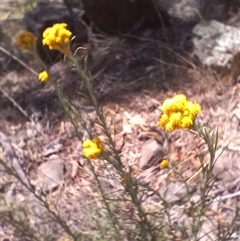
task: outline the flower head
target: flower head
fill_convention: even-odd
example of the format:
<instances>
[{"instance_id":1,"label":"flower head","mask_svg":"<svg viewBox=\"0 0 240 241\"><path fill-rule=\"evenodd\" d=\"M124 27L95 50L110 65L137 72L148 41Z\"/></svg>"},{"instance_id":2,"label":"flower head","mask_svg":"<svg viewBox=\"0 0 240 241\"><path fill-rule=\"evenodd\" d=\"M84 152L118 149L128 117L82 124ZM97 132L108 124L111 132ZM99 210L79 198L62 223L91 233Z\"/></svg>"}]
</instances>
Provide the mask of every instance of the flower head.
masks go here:
<instances>
[{"instance_id":1,"label":"flower head","mask_svg":"<svg viewBox=\"0 0 240 241\"><path fill-rule=\"evenodd\" d=\"M36 44L37 40L37 38L33 33L29 32L25 32L21 34L17 37L16 43L21 49L26 50L30 50L34 48Z\"/></svg>"},{"instance_id":2,"label":"flower head","mask_svg":"<svg viewBox=\"0 0 240 241\"><path fill-rule=\"evenodd\" d=\"M43 71L41 72L40 72L38 77L41 82L45 82L49 79L49 75L48 75L47 71Z\"/></svg>"},{"instance_id":3,"label":"flower head","mask_svg":"<svg viewBox=\"0 0 240 241\"><path fill-rule=\"evenodd\" d=\"M201 110L201 106L197 103L194 103L190 101L188 101L186 96L182 94L178 94L180 95L175 95L172 99L169 98L164 101L161 107L162 114L158 122L158 127L160 128L164 128L168 131L172 131L178 128L189 129L193 126L194 121L197 115Z\"/></svg>"},{"instance_id":4,"label":"flower head","mask_svg":"<svg viewBox=\"0 0 240 241\"><path fill-rule=\"evenodd\" d=\"M163 160L159 163L160 170L161 169L167 169L169 166L169 161L165 159Z\"/></svg>"},{"instance_id":5,"label":"flower head","mask_svg":"<svg viewBox=\"0 0 240 241\"><path fill-rule=\"evenodd\" d=\"M58 50L64 54L67 54L69 51L69 44L71 40L72 32L67 29L67 24L65 23L56 23L51 27L47 28L43 33L43 39L42 41L43 45L46 45L50 48L48 49L54 50L52 49Z\"/></svg>"},{"instance_id":6,"label":"flower head","mask_svg":"<svg viewBox=\"0 0 240 241\"><path fill-rule=\"evenodd\" d=\"M84 141L82 146L83 148L83 153L87 158L92 159L97 159L100 154L104 151L104 146L101 142L101 140L97 137L92 140L88 139Z\"/></svg>"}]
</instances>

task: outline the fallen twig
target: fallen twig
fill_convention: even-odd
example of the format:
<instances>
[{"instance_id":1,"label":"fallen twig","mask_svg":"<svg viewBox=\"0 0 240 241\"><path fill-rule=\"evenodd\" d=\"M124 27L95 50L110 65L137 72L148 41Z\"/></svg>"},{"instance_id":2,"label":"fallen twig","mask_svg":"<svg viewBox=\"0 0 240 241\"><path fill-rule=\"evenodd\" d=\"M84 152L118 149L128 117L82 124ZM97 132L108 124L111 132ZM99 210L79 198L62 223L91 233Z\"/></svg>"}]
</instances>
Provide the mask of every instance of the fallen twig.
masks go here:
<instances>
[{"instance_id":1,"label":"fallen twig","mask_svg":"<svg viewBox=\"0 0 240 241\"><path fill-rule=\"evenodd\" d=\"M24 110L23 109L14 99L10 96L1 88L0 90L6 98L7 98L11 101L14 106L18 108L21 113L28 118L29 118L29 117L26 111Z\"/></svg>"},{"instance_id":2,"label":"fallen twig","mask_svg":"<svg viewBox=\"0 0 240 241\"><path fill-rule=\"evenodd\" d=\"M0 50L12 58L28 70L35 75L38 76L38 73L31 68L26 64L18 58L12 54L4 48L1 46L0 45Z\"/></svg>"},{"instance_id":3,"label":"fallen twig","mask_svg":"<svg viewBox=\"0 0 240 241\"><path fill-rule=\"evenodd\" d=\"M234 193L225 195L221 197L218 196L218 197L213 200L213 202L220 201L232 198L239 196L240 196L240 190Z\"/></svg>"}]
</instances>

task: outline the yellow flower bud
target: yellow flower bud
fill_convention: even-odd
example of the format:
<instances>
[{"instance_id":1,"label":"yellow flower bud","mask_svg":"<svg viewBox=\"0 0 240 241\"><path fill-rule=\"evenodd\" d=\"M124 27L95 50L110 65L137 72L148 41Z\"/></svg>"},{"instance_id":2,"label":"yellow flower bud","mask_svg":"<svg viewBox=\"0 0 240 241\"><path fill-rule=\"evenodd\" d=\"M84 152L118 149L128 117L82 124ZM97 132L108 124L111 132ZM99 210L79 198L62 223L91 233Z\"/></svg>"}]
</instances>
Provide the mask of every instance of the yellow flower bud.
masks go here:
<instances>
[{"instance_id":1,"label":"yellow flower bud","mask_svg":"<svg viewBox=\"0 0 240 241\"><path fill-rule=\"evenodd\" d=\"M87 158L92 159L97 159L99 156L104 150L104 145L103 145L98 137L97 137L92 140L88 139L84 141L82 146L83 148L83 153Z\"/></svg>"},{"instance_id":2,"label":"yellow flower bud","mask_svg":"<svg viewBox=\"0 0 240 241\"><path fill-rule=\"evenodd\" d=\"M47 71L42 71L41 74L40 72L38 77L40 81L45 82L49 79L49 77Z\"/></svg>"},{"instance_id":3,"label":"yellow flower bud","mask_svg":"<svg viewBox=\"0 0 240 241\"><path fill-rule=\"evenodd\" d=\"M159 165L160 169L165 169L169 167L169 161L165 159L161 161Z\"/></svg>"}]
</instances>

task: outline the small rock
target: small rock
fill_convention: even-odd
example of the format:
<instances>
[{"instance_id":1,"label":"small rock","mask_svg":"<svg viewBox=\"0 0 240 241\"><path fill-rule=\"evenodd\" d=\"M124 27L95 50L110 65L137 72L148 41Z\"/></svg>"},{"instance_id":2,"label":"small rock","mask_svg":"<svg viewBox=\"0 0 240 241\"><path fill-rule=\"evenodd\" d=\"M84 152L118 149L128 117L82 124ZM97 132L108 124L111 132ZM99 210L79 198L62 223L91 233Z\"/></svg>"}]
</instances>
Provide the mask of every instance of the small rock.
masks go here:
<instances>
[{"instance_id":1,"label":"small rock","mask_svg":"<svg viewBox=\"0 0 240 241\"><path fill-rule=\"evenodd\" d=\"M177 202L187 197L187 195L188 195L186 186L183 183L179 182L175 182L170 184L166 187L161 188L160 191L161 196L163 196L166 201L170 203ZM189 188L190 193L188 194L194 193L192 192L196 189L193 187L189 187Z\"/></svg>"},{"instance_id":2,"label":"small rock","mask_svg":"<svg viewBox=\"0 0 240 241\"><path fill-rule=\"evenodd\" d=\"M200 16L199 15L200 12L202 12L202 5L205 5L207 1L205 0L204 1L194 0L193 1L183 0L158 0L157 3L158 1L159 8L164 9L171 17L179 19L183 21L190 22L199 20Z\"/></svg>"},{"instance_id":3,"label":"small rock","mask_svg":"<svg viewBox=\"0 0 240 241\"><path fill-rule=\"evenodd\" d=\"M227 18L228 16L227 12L228 12L227 4L215 4L217 3L213 1L201 0L159 0L155 2L157 2L157 6L164 11L170 16L174 19L187 23L194 23L199 21L202 19L209 19L222 20Z\"/></svg>"},{"instance_id":4,"label":"small rock","mask_svg":"<svg viewBox=\"0 0 240 241\"><path fill-rule=\"evenodd\" d=\"M217 178L225 182L231 182L235 180L239 177L239 170L237 166L235 165L234 160L230 157L223 153L221 156L219 156L214 165L212 171L213 175L217 176Z\"/></svg>"},{"instance_id":5,"label":"small rock","mask_svg":"<svg viewBox=\"0 0 240 241\"><path fill-rule=\"evenodd\" d=\"M163 155L163 150L162 145L157 142L156 140L150 139L143 144L141 151L141 156L139 162L139 164L140 168L145 169L146 169L152 166L155 162L160 161L164 154Z\"/></svg>"},{"instance_id":6,"label":"small rock","mask_svg":"<svg viewBox=\"0 0 240 241\"><path fill-rule=\"evenodd\" d=\"M239 37L240 31L240 27L237 25L240 19L239 15L238 18L235 22L235 26L224 24L220 22L213 20L208 22L206 21L202 21L193 28L192 32L194 36L193 41L194 47L193 56L197 57L202 64L208 66L214 66L224 68L231 68L231 64L233 61L235 55L239 54L240 50L240 42Z\"/></svg>"},{"instance_id":7,"label":"small rock","mask_svg":"<svg viewBox=\"0 0 240 241\"><path fill-rule=\"evenodd\" d=\"M39 166L37 172L38 170L38 178L36 184L36 189L41 191L46 192L52 191L56 188L63 182L64 176L64 168L65 170L64 160L60 158L55 158L44 163Z\"/></svg>"}]
</instances>

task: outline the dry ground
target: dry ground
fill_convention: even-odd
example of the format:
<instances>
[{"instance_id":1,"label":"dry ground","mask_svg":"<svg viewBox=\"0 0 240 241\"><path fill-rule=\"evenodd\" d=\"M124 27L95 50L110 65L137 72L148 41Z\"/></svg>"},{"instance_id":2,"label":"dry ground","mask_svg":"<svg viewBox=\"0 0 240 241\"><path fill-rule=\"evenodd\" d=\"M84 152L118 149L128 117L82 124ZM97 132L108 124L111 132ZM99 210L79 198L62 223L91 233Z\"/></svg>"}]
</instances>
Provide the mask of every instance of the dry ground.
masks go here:
<instances>
[{"instance_id":1,"label":"dry ground","mask_svg":"<svg viewBox=\"0 0 240 241\"><path fill-rule=\"evenodd\" d=\"M228 194L238 193L240 189L240 134L239 130L240 112L240 86L234 83L228 75L223 77L212 71L199 67L184 53L176 47L160 41L162 37L161 32L155 32L148 30L135 38L131 37L115 38L98 38L94 36L89 44L90 54L90 63L95 90L102 105L109 127L115 130L116 145L121 148L123 163L133 166L136 176L155 189L163 189L170 186L167 180L168 172L157 168L160 157L153 163L143 163L148 161L140 158L144 151L146 140L153 139L166 146L166 152L169 156L171 162L178 167L186 178L191 178L197 171L200 165L196 153L201 154L207 158L206 146L192 134L185 131L177 131L165 134L155 129L160 114L158 108L164 99L178 93L184 93L193 101L199 102L202 107L202 113L197 117L219 131L219 154L224 150L216 165L216 170L225 170L209 193L212 198L223 197ZM56 191L49 195L49 200L57 204L62 215L71 214L69 221L78 230L80 224L81 230L87 233L90 226L86 223L81 223L83 219L90 218L91 214L87 213L90 208L97 209L97 202L100 198L95 186L95 182L81 153L81 143L76 136L70 123L58 102L54 93L48 86L38 82L37 77L24 67L14 68L15 61L11 70L6 69L2 74L0 82L1 86L0 100L1 108L1 130L10 138L15 151L20 158L25 171L33 185L39 185L38 168L42 163L58 159L63 160L66 169L60 186ZM65 65L57 64L52 69L59 83L64 86L65 93L69 96L80 113L94 120L95 112L87 102L80 98L81 82L71 71L65 71ZM94 164L104 186L106 192L118 196L122 192L121 181L118 177L111 177L110 167L106 169L104 163L96 161ZM209 216L227 222L234 212L234 207L239 206L240 196L227 198L216 213L213 208ZM9 177L2 176L1 191L4 195L8 193L10 185L14 180L9 181ZM27 196L17 192L9 198L18 202L29 201ZM159 200L150 198L147 204L152 208L158 208ZM178 194L175 187L168 196L170 202L176 199ZM189 182L197 189L199 179L195 178ZM32 61L26 63L38 72L36 63ZM2 225L2 235L15 236L6 231ZM52 232L54 227L50 226L40 232ZM233 238L240 240L240 233L236 231ZM171 176L171 183L177 183L177 177ZM139 167L149 164L148 169L143 170ZM101 135L99 128L94 128L95 133ZM126 205L123 210L130 208ZM197 195L197 191L191 195ZM39 223L35 218L35 224Z\"/></svg>"}]
</instances>

